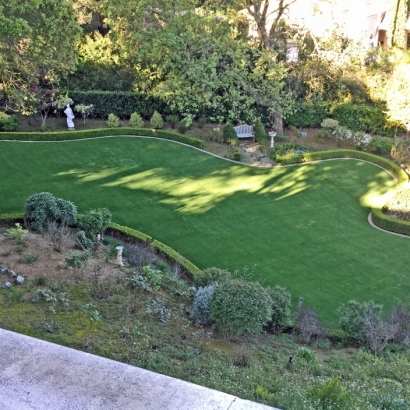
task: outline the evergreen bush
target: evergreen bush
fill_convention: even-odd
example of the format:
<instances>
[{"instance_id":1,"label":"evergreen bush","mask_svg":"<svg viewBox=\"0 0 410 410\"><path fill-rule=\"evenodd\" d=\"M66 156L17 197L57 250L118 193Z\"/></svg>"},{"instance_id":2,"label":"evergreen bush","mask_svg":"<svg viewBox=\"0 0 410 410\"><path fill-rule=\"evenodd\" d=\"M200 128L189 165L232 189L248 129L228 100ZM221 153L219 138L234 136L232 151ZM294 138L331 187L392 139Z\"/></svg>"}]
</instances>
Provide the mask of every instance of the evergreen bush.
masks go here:
<instances>
[{"instance_id":1,"label":"evergreen bush","mask_svg":"<svg viewBox=\"0 0 410 410\"><path fill-rule=\"evenodd\" d=\"M18 116L14 115L9 115L5 113L0 111L0 131L9 132L13 132L18 127L19 121Z\"/></svg>"},{"instance_id":2,"label":"evergreen bush","mask_svg":"<svg viewBox=\"0 0 410 410\"><path fill-rule=\"evenodd\" d=\"M267 141L266 140L267 137L265 129L262 123L260 118L257 118L254 125L254 135L257 142L262 145L263 144Z\"/></svg>"},{"instance_id":3,"label":"evergreen bush","mask_svg":"<svg viewBox=\"0 0 410 410\"><path fill-rule=\"evenodd\" d=\"M159 129L163 128L164 124L164 122L160 114L156 111L155 110L150 120L150 122L151 126L155 129Z\"/></svg>"},{"instance_id":4,"label":"evergreen bush","mask_svg":"<svg viewBox=\"0 0 410 410\"><path fill-rule=\"evenodd\" d=\"M108 208L99 208L88 211L79 218L78 224L80 228L84 230L88 237L95 237L98 233L103 234L110 224L112 215Z\"/></svg>"},{"instance_id":5,"label":"evergreen bush","mask_svg":"<svg viewBox=\"0 0 410 410\"><path fill-rule=\"evenodd\" d=\"M115 114L111 113L110 113L106 122L108 127L110 128L114 128L119 127L120 121L118 117Z\"/></svg>"},{"instance_id":6,"label":"evergreen bush","mask_svg":"<svg viewBox=\"0 0 410 410\"><path fill-rule=\"evenodd\" d=\"M231 335L240 335L246 333L259 334L262 330L264 325L271 319L272 313L272 300L267 290L257 283L247 281L240 279L230 279L221 283L215 288L213 297L211 303L211 317L214 321L217 328L221 331L225 333L228 338Z\"/></svg>"},{"instance_id":7,"label":"evergreen bush","mask_svg":"<svg viewBox=\"0 0 410 410\"><path fill-rule=\"evenodd\" d=\"M287 327L292 325L291 300L291 295L287 288L278 285L272 288L266 288L272 300L271 310L272 309L271 325L276 329Z\"/></svg>"},{"instance_id":8,"label":"evergreen bush","mask_svg":"<svg viewBox=\"0 0 410 410\"><path fill-rule=\"evenodd\" d=\"M30 195L25 204L25 217L33 230L43 231L50 222L55 222L66 225L74 225L77 221L77 207L70 201L54 197L51 193L45 192Z\"/></svg>"},{"instance_id":9,"label":"evergreen bush","mask_svg":"<svg viewBox=\"0 0 410 410\"><path fill-rule=\"evenodd\" d=\"M170 124L172 129L174 129L179 120L177 115L169 115L167 116L166 117L166 121Z\"/></svg>"},{"instance_id":10,"label":"evergreen bush","mask_svg":"<svg viewBox=\"0 0 410 410\"><path fill-rule=\"evenodd\" d=\"M132 127L139 128L143 128L144 126L144 122L140 114L136 112L133 112L131 115L129 122L129 125Z\"/></svg>"},{"instance_id":11,"label":"evergreen bush","mask_svg":"<svg viewBox=\"0 0 410 410\"><path fill-rule=\"evenodd\" d=\"M211 317L211 313L210 306L215 287L216 285L212 284L205 287L200 287L197 291L195 295L192 307L192 311L191 316L195 323L201 325L207 325L212 321Z\"/></svg>"},{"instance_id":12,"label":"evergreen bush","mask_svg":"<svg viewBox=\"0 0 410 410\"><path fill-rule=\"evenodd\" d=\"M196 287L205 287L211 284L219 283L228 279L231 278L231 273L226 270L214 267L210 268L202 270L204 271L197 272L194 278L194 282Z\"/></svg>"},{"instance_id":13,"label":"evergreen bush","mask_svg":"<svg viewBox=\"0 0 410 410\"><path fill-rule=\"evenodd\" d=\"M235 130L232 124L233 123L227 122L223 130L223 138L224 142L232 146L237 145L238 143L238 138Z\"/></svg>"}]
</instances>

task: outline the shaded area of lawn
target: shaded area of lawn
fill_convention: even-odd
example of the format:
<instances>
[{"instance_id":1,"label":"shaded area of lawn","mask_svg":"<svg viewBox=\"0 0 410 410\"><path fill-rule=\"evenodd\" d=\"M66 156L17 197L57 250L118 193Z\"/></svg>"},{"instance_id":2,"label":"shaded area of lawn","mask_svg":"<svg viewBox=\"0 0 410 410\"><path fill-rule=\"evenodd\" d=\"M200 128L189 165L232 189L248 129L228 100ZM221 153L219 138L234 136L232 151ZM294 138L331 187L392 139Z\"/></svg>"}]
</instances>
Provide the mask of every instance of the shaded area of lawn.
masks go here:
<instances>
[{"instance_id":1,"label":"shaded area of lawn","mask_svg":"<svg viewBox=\"0 0 410 410\"><path fill-rule=\"evenodd\" d=\"M318 307L322 319L334 320L336 308L348 299L373 300L389 306L397 299L405 300L410 290L410 279L406 272L406 255L409 239L392 236L371 228L367 221L368 207L376 201L383 202L382 196L394 185L392 178L385 172L373 165L353 160L338 160L287 168L255 169L227 162L171 142L148 139L118 137L106 139L60 143L32 143L0 142L0 213L22 211L26 198L35 192L50 191L56 196L74 201L82 212L92 207L110 207L116 222L138 229L171 246L201 268L216 266L241 271L245 266L253 267L254 277L265 284L280 284L289 287L295 302L302 295L307 304Z\"/></svg>"}]
</instances>

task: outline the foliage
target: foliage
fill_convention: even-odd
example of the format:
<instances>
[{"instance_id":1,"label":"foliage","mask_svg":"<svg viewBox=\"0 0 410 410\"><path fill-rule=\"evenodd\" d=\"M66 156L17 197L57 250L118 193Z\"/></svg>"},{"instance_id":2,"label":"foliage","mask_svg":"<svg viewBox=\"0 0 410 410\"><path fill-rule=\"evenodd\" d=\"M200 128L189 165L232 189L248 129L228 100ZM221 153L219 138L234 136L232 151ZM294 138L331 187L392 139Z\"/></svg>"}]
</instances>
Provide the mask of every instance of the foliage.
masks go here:
<instances>
[{"instance_id":1,"label":"foliage","mask_svg":"<svg viewBox=\"0 0 410 410\"><path fill-rule=\"evenodd\" d=\"M30 264L38 260L39 259L39 255L30 253L19 258L19 260L21 263L25 263Z\"/></svg>"},{"instance_id":2,"label":"foliage","mask_svg":"<svg viewBox=\"0 0 410 410\"><path fill-rule=\"evenodd\" d=\"M91 239L87 238L85 232L82 230L81 230L77 232L76 237L77 235L77 240L85 250L89 250L93 247L94 243Z\"/></svg>"},{"instance_id":3,"label":"foliage","mask_svg":"<svg viewBox=\"0 0 410 410\"><path fill-rule=\"evenodd\" d=\"M130 127L141 128L145 127L144 126L144 122L140 114L136 112L133 112L130 117L129 123Z\"/></svg>"},{"instance_id":4,"label":"foliage","mask_svg":"<svg viewBox=\"0 0 410 410\"><path fill-rule=\"evenodd\" d=\"M301 101L297 102L295 112L290 115L284 116L285 124L288 125L292 125L296 127L308 127L319 126L322 122L327 116L329 111L329 104L326 102L322 102Z\"/></svg>"},{"instance_id":5,"label":"foliage","mask_svg":"<svg viewBox=\"0 0 410 410\"><path fill-rule=\"evenodd\" d=\"M399 138L395 137L393 141L391 151L391 156L396 163L398 164L406 162L410 156L410 140L406 138Z\"/></svg>"},{"instance_id":6,"label":"foliage","mask_svg":"<svg viewBox=\"0 0 410 410\"><path fill-rule=\"evenodd\" d=\"M0 98L6 98L7 105L13 109L25 113L32 112L36 102L32 87L39 83L40 79L45 76L52 82L57 83L60 77L64 77L75 68L77 56L76 46L81 30L75 20L74 10L69 2L54 0L1 0L0 5L1 12L0 25L0 85Z\"/></svg>"},{"instance_id":7,"label":"foliage","mask_svg":"<svg viewBox=\"0 0 410 410\"><path fill-rule=\"evenodd\" d=\"M99 208L88 211L79 218L78 224L80 228L84 230L86 234L90 237L95 237L99 233L102 235L108 227L111 221L112 213L106 208Z\"/></svg>"},{"instance_id":8,"label":"foliage","mask_svg":"<svg viewBox=\"0 0 410 410\"><path fill-rule=\"evenodd\" d=\"M268 291L272 300L272 304L271 308L272 312L272 316L270 322L271 326L276 330L292 325L291 300L291 295L287 288L282 286L276 286L267 288Z\"/></svg>"},{"instance_id":9,"label":"foliage","mask_svg":"<svg viewBox=\"0 0 410 410\"><path fill-rule=\"evenodd\" d=\"M77 207L70 201L59 198L55 198L51 193L45 192L30 195L25 204L25 217L30 224L31 228L35 230L41 231L46 228L47 224L53 221L63 225L72 225L76 223L77 219Z\"/></svg>"},{"instance_id":10,"label":"foliage","mask_svg":"<svg viewBox=\"0 0 410 410\"><path fill-rule=\"evenodd\" d=\"M150 300L148 304L146 309L147 313L148 314L154 317L159 321L163 323L167 322L170 318L171 314L170 310L165 306L165 302L164 299L160 298L155 298Z\"/></svg>"},{"instance_id":11,"label":"foliage","mask_svg":"<svg viewBox=\"0 0 410 410\"><path fill-rule=\"evenodd\" d=\"M19 122L18 116L16 115L8 115L0 111L0 131L10 132L15 131L18 126Z\"/></svg>"},{"instance_id":12,"label":"foliage","mask_svg":"<svg viewBox=\"0 0 410 410\"><path fill-rule=\"evenodd\" d=\"M233 126L229 121L224 127L223 132L223 138L224 142L228 143L229 145L233 146L238 144L238 138L235 130Z\"/></svg>"},{"instance_id":13,"label":"foliage","mask_svg":"<svg viewBox=\"0 0 410 410\"><path fill-rule=\"evenodd\" d=\"M388 201L383 207L383 211L395 214L396 217L403 220L410 221L410 191L407 187L403 187L395 190L392 196Z\"/></svg>"},{"instance_id":14,"label":"foliage","mask_svg":"<svg viewBox=\"0 0 410 410\"><path fill-rule=\"evenodd\" d=\"M318 138L329 138L331 134L330 133L329 131L325 129L322 129L318 131Z\"/></svg>"},{"instance_id":15,"label":"foliage","mask_svg":"<svg viewBox=\"0 0 410 410\"><path fill-rule=\"evenodd\" d=\"M256 334L261 332L263 327L271 317L272 311L271 312L272 301L268 293L260 284L249 282L239 279L230 279L221 283L215 288L213 297L211 303L211 317L218 329L228 335L240 335L246 333L252 333Z\"/></svg>"},{"instance_id":16,"label":"foliage","mask_svg":"<svg viewBox=\"0 0 410 410\"><path fill-rule=\"evenodd\" d=\"M368 148L372 152L379 155L385 155L390 153L392 149L393 145L393 141L391 138L387 137L378 136L374 136Z\"/></svg>"},{"instance_id":17,"label":"foliage","mask_svg":"<svg viewBox=\"0 0 410 410\"><path fill-rule=\"evenodd\" d=\"M154 112L150 120L150 122L151 126L155 129L159 129L163 128L164 124L164 122L161 116L158 112L159 111L154 111Z\"/></svg>"},{"instance_id":18,"label":"foliage","mask_svg":"<svg viewBox=\"0 0 410 410\"><path fill-rule=\"evenodd\" d=\"M74 268L79 269L83 268L91 256L91 254L88 250L83 252L74 252L69 256L65 258L65 262L67 267L71 267Z\"/></svg>"},{"instance_id":19,"label":"foliage","mask_svg":"<svg viewBox=\"0 0 410 410\"><path fill-rule=\"evenodd\" d=\"M21 244L25 242L28 231L23 229L20 223L16 223L14 228L10 228L5 231L4 234L6 238L15 240L16 242Z\"/></svg>"},{"instance_id":20,"label":"foliage","mask_svg":"<svg viewBox=\"0 0 410 410\"><path fill-rule=\"evenodd\" d=\"M385 107L381 105L356 104L352 103L343 103L345 104L340 104L333 109L332 114L333 119L337 120L341 126L343 126L353 131L360 131L379 134L379 135L392 136L395 134L395 127L391 127L388 122L388 119L385 113Z\"/></svg>"},{"instance_id":21,"label":"foliage","mask_svg":"<svg viewBox=\"0 0 410 410\"><path fill-rule=\"evenodd\" d=\"M256 140L259 144L264 144L266 140L266 133L265 128L262 123L260 118L257 118L254 125L254 136Z\"/></svg>"},{"instance_id":22,"label":"foliage","mask_svg":"<svg viewBox=\"0 0 410 410\"><path fill-rule=\"evenodd\" d=\"M114 128L119 127L120 123L119 117L112 113L110 113L106 122L108 127L110 128Z\"/></svg>"},{"instance_id":23,"label":"foliage","mask_svg":"<svg viewBox=\"0 0 410 410\"><path fill-rule=\"evenodd\" d=\"M363 339L363 316L364 306L360 303L354 300L349 300L346 304L342 305L338 310L339 320L339 324L344 333L345 337L357 342L362 343Z\"/></svg>"},{"instance_id":24,"label":"foliage","mask_svg":"<svg viewBox=\"0 0 410 410\"><path fill-rule=\"evenodd\" d=\"M94 106L93 104L85 105L87 104L76 104L74 108L74 111L81 113L83 120L84 125L85 123L86 117L90 116L91 112L92 113Z\"/></svg>"},{"instance_id":25,"label":"foliage","mask_svg":"<svg viewBox=\"0 0 410 410\"><path fill-rule=\"evenodd\" d=\"M316 353L310 349L309 349L306 347L299 347L297 351L296 350L295 358L299 358L302 359L307 362L313 362L317 360L316 355Z\"/></svg>"},{"instance_id":26,"label":"foliage","mask_svg":"<svg viewBox=\"0 0 410 410\"><path fill-rule=\"evenodd\" d=\"M410 221L401 220L396 218L389 217L388 215L385 215L381 209L373 208L371 212L372 217L372 221L375 225L384 230L406 235L410 236Z\"/></svg>"},{"instance_id":27,"label":"foliage","mask_svg":"<svg viewBox=\"0 0 410 410\"><path fill-rule=\"evenodd\" d=\"M329 380L324 383L325 384L315 383L309 392L309 396L312 401L317 407L317 409L330 410L345 409L348 399L348 395L339 378L337 377L333 377Z\"/></svg>"},{"instance_id":28,"label":"foliage","mask_svg":"<svg viewBox=\"0 0 410 410\"><path fill-rule=\"evenodd\" d=\"M408 406L405 400L396 397L390 394L384 394L380 393L374 398L373 402L373 406L374 404L376 410L404 410L408 409Z\"/></svg>"},{"instance_id":29,"label":"foliage","mask_svg":"<svg viewBox=\"0 0 410 410\"><path fill-rule=\"evenodd\" d=\"M329 129L333 131L339 128L339 122L336 120L330 118L326 118L322 121L321 126L323 128Z\"/></svg>"},{"instance_id":30,"label":"foliage","mask_svg":"<svg viewBox=\"0 0 410 410\"><path fill-rule=\"evenodd\" d=\"M275 144L274 150L272 150L272 157L285 157L291 155L295 155L298 150L299 149L305 147L304 145L296 142L284 142L286 143L279 144Z\"/></svg>"},{"instance_id":31,"label":"foliage","mask_svg":"<svg viewBox=\"0 0 410 410\"><path fill-rule=\"evenodd\" d=\"M199 287L195 295L193 303L192 308L191 316L195 323L201 325L205 325L209 324L212 320L211 315L211 302L216 285L212 284L204 287Z\"/></svg>"},{"instance_id":32,"label":"foliage","mask_svg":"<svg viewBox=\"0 0 410 410\"><path fill-rule=\"evenodd\" d=\"M171 128L175 128L175 126L179 121L179 120L178 116L171 114L166 116L166 120L171 126Z\"/></svg>"},{"instance_id":33,"label":"foliage","mask_svg":"<svg viewBox=\"0 0 410 410\"><path fill-rule=\"evenodd\" d=\"M235 160L240 162L241 160L242 162L242 151L240 149L236 149L234 153L234 158Z\"/></svg>"},{"instance_id":34,"label":"foliage","mask_svg":"<svg viewBox=\"0 0 410 410\"><path fill-rule=\"evenodd\" d=\"M314 339L319 339L323 336L324 332L323 326L319 321L317 317L316 309L308 307L303 307L303 300L302 296L299 300L297 312L297 323L300 335L306 343L310 343Z\"/></svg>"},{"instance_id":35,"label":"foliage","mask_svg":"<svg viewBox=\"0 0 410 410\"><path fill-rule=\"evenodd\" d=\"M195 286L199 288L202 287L206 287L211 284L220 283L231 278L231 273L227 270L214 267L208 268L198 272L195 274L194 279Z\"/></svg>"}]
</instances>

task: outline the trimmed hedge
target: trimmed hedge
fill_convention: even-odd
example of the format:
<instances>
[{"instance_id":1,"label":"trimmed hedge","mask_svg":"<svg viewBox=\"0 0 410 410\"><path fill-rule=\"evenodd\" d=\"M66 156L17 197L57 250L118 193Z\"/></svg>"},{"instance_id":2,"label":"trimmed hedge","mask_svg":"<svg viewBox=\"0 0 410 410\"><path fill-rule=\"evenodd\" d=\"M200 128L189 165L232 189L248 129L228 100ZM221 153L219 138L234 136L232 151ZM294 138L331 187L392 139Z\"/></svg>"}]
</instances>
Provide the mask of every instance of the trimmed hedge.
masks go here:
<instances>
[{"instance_id":1,"label":"trimmed hedge","mask_svg":"<svg viewBox=\"0 0 410 410\"><path fill-rule=\"evenodd\" d=\"M360 131L393 137L396 132L395 126L389 124L387 114L385 113L386 108L381 105L358 104L348 103L338 105L334 108L331 115L333 119L337 120L339 124L348 128L353 131Z\"/></svg>"},{"instance_id":2,"label":"trimmed hedge","mask_svg":"<svg viewBox=\"0 0 410 410\"><path fill-rule=\"evenodd\" d=\"M169 259L179 264L193 277L195 273L200 271L200 269L173 249L166 245L156 240L149 236L131 228L124 226L111 222L108 231L115 232L115 231L120 233L130 240L135 241L149 245L156 251L160 254Z\"/></svg>"},{"instance_id":3,"label":"trimmed hedge","mask_svg":"<svg viewBox=\"0 0 410 410\"><path fill-rule=\"evenodd\" d=\"M173 113L167 104L159 98L150 95L133 92L96 91L69 91L69 97L73 99L75 108L76 104L94 105L93 109L92 116L106 118L110 112L121 118L130 117L133 112L138 112L144 118L148 119L152 117L155 110L165 116Z\"/></svg>"},{"instance_id":4,"label":"trimmed hedge","mask_svg":"<svg viewBox=\"0 0 410 410\"><path fill-rule=\"evenodd\" d=\"M371 213L372 220L375 225L380 228L385 230L401 234L410 236L410 222L390 217L384 214L381 209L376 208L372 208Z\"/></svg>"},{"instance_id":5,"label":"trimmed hedge","mask_svg":"<svg viewBox=\"0 0 410 410\"><path fill-rule=\"evenodd\" d=\"M162 130L155 130L143 128L125 128L93 129L94 130L75 131L51 132L4 132L0 133L0 140L38 141L61 141L87 139L110 136L130 135L155 137L179 142L202 149L205 143L200 139Z\"/></svg>"},{"instance_id":6,"label":"trimmed hedge","mask_svg":"<svg viewBox=\"0 0 410 410\"><path fill-rule=\"evenodd\" d=\"M361 159L376 164L389 171L395 176L399 184L408 181L408 177L402 169L391 161L385 158L361 151L343 149L338 150L334 150L313 152L299 155L279 156L276 157L277 162L283 165L295 164L335 158L348 158Z\"/></svg>"},{"instance_id":7,"label":"trimmed hedge","mask_svg":"<svg viewBox=\"0 0 410 410\"><path fill-rule=\"evenodd\" d=\"M319 126L325 118L329 116L330 104L325 102L310 102L302 101L297 103L297 107L295 112L291 115L287 116L284 120L285 125L289 126L290 125L297 127L306 127Z\"/></svg>"}]
</instances>

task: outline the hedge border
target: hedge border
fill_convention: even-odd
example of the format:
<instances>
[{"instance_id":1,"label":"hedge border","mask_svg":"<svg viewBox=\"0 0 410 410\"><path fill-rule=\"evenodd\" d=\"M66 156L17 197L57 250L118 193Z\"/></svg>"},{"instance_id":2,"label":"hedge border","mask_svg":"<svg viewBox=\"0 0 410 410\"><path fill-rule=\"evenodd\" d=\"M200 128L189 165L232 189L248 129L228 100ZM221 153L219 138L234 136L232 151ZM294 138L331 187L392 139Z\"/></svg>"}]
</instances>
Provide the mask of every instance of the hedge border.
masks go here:
<instances>
[{"instance_id":1,"label":"hedge border","mask_svg":"<svg viewBox=\"0 0 410 410\"><path fill-rule=\"evenodd\" d=\"M143 128L120 127L122 128L109 128L75 131L49 132L0 132L0 140L27 141L65 141L87 139L110 136L125 136L129 135L134 136L142 136L153 137L180 142L201 149L204 147L204 141L196 138L162 130L158 130Z\"/></svg>"},{"instance_id":2,"label":"hedge border","mask_svg":"<svg viewBox=\"0 0 410 410\"><path fill-rule=\"evenodd\" d=\"M168 246L137 230L111 222L109 225L108 232L115 233L119 233L132 241L144 244L150 246L154 251L168 259L180 264L187 273L193 278L200 269L190 261ZM7 223L19 222L23 223L24 218L23 214L17 213L12 213L10 214L0 214L0 222Z\"/></svg>"},{"instance_id":3,"label":"hedge border","mask_svg":"<svg viewBox=\"0 0 410 410\"><path fill-rule=\"evenodd\" d=\"M382 157L361 151L347 150L331 150L327 151L321 151L298 155L281 156L277 156L277 161L283 165L299 164L304 163L321 160L343 158L361 159L379 166L391 173L396 179L396 189L403 184L408 182L408 177L402 169L391 161ZM378 208L371 208L371 217L374 225L384 230L410 236L410 222L389 217L383 213L382 209Z\"/></svg>"}]
</instances>

